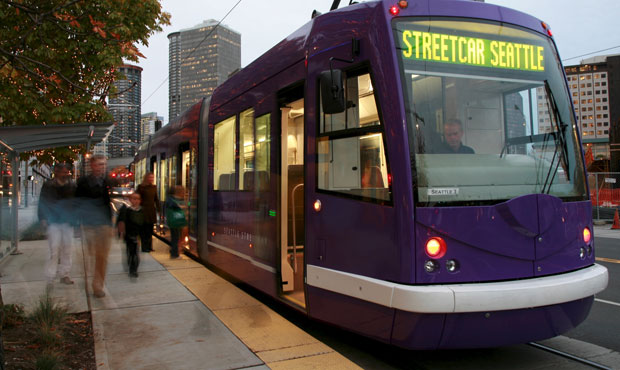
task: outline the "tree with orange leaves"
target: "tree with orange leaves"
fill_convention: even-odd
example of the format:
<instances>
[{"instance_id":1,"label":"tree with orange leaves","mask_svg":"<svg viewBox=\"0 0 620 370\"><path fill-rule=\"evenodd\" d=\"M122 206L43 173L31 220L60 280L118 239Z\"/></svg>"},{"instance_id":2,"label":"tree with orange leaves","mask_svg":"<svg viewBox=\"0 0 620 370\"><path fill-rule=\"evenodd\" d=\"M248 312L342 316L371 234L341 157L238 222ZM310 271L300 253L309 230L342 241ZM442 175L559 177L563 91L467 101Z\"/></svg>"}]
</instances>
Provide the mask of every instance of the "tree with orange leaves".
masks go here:
<instances>
[{"instance_id":1,"label":"tree with orange leaves","mask_svg":"<svg viewBox=\"0 0 620 370\"><path fill-rule=\"evenodd\" d=\"M113 93L113 81L122 77L117 68L124 64L124 60L137 62L141 55L138 45L148 45L148 39L153 33L161 31L163 25L169 24L170 15L162 10L160 0L0 0L0 125L69 124L79 122L98 122L110 120L111 116L105 108L106 97ZM67 154L70 158L73 152L68 150Z\"/></svg>"}]
</instances>

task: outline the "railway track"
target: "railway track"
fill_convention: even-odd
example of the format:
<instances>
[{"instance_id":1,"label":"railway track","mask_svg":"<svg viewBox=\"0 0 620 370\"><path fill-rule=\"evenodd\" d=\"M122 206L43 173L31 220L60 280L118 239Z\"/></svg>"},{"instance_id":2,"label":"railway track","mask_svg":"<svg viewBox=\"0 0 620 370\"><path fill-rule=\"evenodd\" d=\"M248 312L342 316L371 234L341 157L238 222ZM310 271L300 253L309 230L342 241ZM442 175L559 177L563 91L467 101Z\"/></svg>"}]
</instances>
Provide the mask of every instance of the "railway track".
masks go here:
<instances>
[{"instance_id":1,"label":"railway track","mask_svg":"<svg viewBox=\"0 0 620 370\"><path fill-rule=\"evenodd\" d=\"M565 352L534 342L531 342L527 344L533 347L562 357L567 358L572 360L589 366L593 368L604 370L613 370L612 368L592 361L578 356L573 355L569 353Z\"/></svg>"}]
</instances>

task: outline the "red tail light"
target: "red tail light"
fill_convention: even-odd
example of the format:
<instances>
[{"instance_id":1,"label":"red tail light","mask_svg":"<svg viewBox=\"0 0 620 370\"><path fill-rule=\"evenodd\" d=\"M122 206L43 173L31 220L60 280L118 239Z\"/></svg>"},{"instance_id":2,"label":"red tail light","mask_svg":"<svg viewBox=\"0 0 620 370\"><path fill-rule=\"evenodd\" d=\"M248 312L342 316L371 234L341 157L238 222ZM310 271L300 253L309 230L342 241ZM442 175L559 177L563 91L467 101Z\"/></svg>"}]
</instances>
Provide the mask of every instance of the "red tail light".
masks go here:
<instances>
[{"instance_id":1,"label":"red tail light","mask_svg":"<svg viewBox=\"0 0 620 370\"><path fill-rule=\"evenodd\" d=\"M443 257L447 251L447 247L445 242L442 238L438 237L433 237L428 240L426 244L425 251L428 256L434 259L438 259Z\"/></svg>"},{"instance_id":2,"label":"red tail light","mask_svg":"<svg viewBox=\"0 0 620 370\"><path fill-rule=\"evenodd\" d=\"M583 230L583 239L586 244L588 244L591 240L592 237L590 229L587 227L586 226Z\"/></svg>"}]
</instances>

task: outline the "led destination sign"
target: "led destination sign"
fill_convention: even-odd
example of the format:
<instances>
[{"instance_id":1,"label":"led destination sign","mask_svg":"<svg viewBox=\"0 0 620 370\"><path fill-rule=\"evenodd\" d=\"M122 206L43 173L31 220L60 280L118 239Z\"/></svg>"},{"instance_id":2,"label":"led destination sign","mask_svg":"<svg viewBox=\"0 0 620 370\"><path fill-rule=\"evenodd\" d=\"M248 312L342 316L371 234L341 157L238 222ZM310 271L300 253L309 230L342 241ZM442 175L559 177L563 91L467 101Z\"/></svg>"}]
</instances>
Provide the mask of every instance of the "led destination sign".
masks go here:
<instances>
[{"instance_id":1,"label":"led destination sign","mask_svg":"<svg viewBox=\"0 0 620 370\"><path fill-rule=\"evenodd\" d=\"M545 51L543 46L529 44L453 35L411 30L404 30L402 37L402 52L405 59L434 62L438 62L486 67L540 72L544 71L545 63Z\"/></svg>"}]
</instances>

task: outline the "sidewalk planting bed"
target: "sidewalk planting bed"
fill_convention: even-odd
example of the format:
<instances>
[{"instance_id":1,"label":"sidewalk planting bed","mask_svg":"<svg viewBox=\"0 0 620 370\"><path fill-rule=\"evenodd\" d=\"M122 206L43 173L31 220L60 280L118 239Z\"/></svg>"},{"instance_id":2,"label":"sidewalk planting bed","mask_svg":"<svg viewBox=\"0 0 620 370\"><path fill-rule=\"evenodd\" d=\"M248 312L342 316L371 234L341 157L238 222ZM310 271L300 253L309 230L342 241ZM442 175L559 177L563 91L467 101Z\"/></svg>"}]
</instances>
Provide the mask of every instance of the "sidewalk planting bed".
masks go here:
<instances>
[{"instance_id":1,"label":"sidewalk planting bed","mask_svg":"<svg viewBox=\"0 0 620 370\"><path fill-rule=\"evenodd\" d=\"M90 313L64 314L57 324L50 327L41 324L41 320L39 320L32 315L23 314L18 307L8 308L9 313L5 315L4 326L2 333L6 369L73 369L96 370L93 333Z\"/></svg>"}]
</instances>

